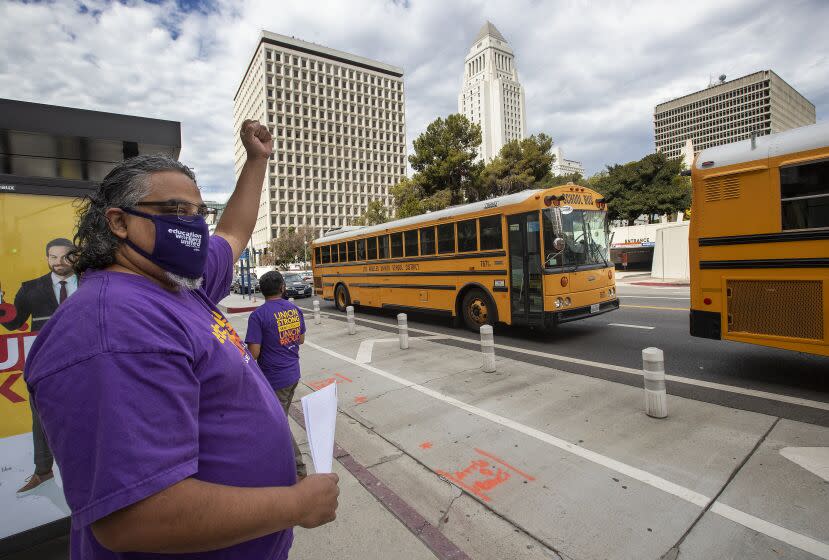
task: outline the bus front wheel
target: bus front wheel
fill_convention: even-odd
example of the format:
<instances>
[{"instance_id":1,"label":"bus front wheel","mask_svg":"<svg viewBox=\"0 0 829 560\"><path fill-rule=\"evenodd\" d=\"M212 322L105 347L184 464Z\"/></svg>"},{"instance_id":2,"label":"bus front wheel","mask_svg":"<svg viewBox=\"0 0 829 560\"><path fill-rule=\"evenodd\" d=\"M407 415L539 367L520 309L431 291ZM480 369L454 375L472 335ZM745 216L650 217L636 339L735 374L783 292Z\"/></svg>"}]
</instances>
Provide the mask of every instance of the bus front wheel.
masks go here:
<instances>
[{"instance_id":1,"label":"bus front wheel","mask_svg":"<svg viewBox=\"0 0 829 560\"><path fill-rule=\"evenodd\" d=\"M341 284L336 287L335 292L335 304L337 309L342 312L346 311L346 309L351 303L350 296L348 290L346 286Z\"/></svg>"},{"instance_id":2,"label":"bus front wheel","mask_svg":"<svg viewBox=\"0 0 829 560\"><path fill-rule=\"evenodd\" d=\"M487 295L482 290L474 289L466 293L463 298L461 306L461 312L465 326L470 330L478 332L483 325L493 325L494 313L493 305Z\"/></svg>"}]
</instances>

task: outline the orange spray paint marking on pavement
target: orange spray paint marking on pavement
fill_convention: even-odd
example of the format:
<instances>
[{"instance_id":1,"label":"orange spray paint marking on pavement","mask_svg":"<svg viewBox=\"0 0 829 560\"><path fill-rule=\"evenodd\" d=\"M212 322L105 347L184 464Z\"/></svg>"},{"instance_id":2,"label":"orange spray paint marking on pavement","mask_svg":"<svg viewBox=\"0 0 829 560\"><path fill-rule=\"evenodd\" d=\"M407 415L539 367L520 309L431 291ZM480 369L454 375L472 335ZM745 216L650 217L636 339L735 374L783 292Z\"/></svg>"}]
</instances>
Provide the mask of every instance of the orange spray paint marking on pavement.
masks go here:
<instances>
[{"instance_id":1,"label":"orange spray paint marking on pavement","mask_svg":"<svg viewBox=\"0 0 829 560\"><path fill-rule=\"evenodd\" d=\"M367 397L366 397L362 395L355 397L354 400L355 404L362 404L368 401Z\"/></svg>"},{"instance_id":2,"label":"orange spray paint marking on pavement","mask_svg":"<svg viewBox=\"0 0 829 560\"><path fill-rule=\"evenodd\" d=\"M426 441L422 443L418 446L422 449L431 449L433 446L432 442Z\"/></svg>"},{"instance_id":3,"label":"orange spray paint marking on pavement","mask_svg":"<svg viewBox=\"0 0 829 560\"><path fill-rule=\"evenodd\" d=\"M476 496L485 502L489 502L493 499L487 493L509 480L512 476L511 471L523 477L528 481L534 481L535 478L494 455L475 447L475 452L486 458L472 460L469 465L462 469L451 472L440 470L434 471L440 476L445 478L466 491Z\"/></svg>"},{"instance_id":4,"label":"orange spray paint marking on pavement","mask_svg":"<svg viewBox=\"0 0 829 560\"><path fill-rule=\"evenodd\" d=\"M313 381L309 381L308 384L311 388L315 390L319 390L329 385L334 383L338 384L347 383L352 383L352 380L340 374L336 374L332 377L326 378L321 380Z\"/></svg>"}]
</instances>

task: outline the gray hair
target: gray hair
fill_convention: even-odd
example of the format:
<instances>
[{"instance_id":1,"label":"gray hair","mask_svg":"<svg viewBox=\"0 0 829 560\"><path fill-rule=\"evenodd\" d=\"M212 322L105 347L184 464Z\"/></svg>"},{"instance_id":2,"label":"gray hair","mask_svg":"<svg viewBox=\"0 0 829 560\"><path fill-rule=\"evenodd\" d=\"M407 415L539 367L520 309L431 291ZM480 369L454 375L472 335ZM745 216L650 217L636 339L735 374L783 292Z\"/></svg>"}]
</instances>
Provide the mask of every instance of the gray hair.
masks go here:
<instances>
[{"instance_id":1,"label":"gray hair","mask_svg":"<svg viewBox=\"0 0 829 560\"><path fill-rule=\"evenodd\" d=\"M101 269L115 263L115 255L121 243L120 239L111 232L105 213L110 208L131 207L150 192L150 177L153 173L165 171L179 171L195 182L195 177L191 169L180 162L163 154L141 155L125 160L110 171L101 183L97 191L83 200L78 213L79 218L74 239L76 249L70 253L70 261L78 275L89 269Z\"/></svg>"}]
</instances>

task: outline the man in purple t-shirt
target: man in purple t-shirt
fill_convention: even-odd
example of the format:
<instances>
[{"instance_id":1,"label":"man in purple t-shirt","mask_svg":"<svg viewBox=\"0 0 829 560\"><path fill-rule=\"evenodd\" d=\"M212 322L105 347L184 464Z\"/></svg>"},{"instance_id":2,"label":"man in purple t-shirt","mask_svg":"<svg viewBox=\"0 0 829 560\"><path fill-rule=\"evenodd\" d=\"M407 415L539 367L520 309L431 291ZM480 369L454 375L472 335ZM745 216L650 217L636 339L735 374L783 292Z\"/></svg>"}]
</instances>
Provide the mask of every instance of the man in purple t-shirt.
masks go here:
<instances>
[{"instance_id":1,"label":"man in purple t-shirt","mask_svg":"<svg viewBox=\"0 0 829 560\"><path fill-rule=\"evenodd\" d=\"M113 168L81 210L72 265L84 278L74 296L61 305L36 339L26 364L25 377L62 476L66 499L72 511L70 546L72 560L168 558L237 559L285 560L292 543L292 526L315 527L335 519L338 491L336 474L310 475L297 484L289 426L271 388L236 332L215 305L229 292L233 267L253 231L266 167L274 145L267 128L254 121L244 121L240 135L248 157L213 237L204 218L212 212L204 206L191 169L167 156L137 156Z\"/></svg>"},{"instance_id":2,"label":"man in purple t-shirt","mask_svg":"<svg viewBox=\"0 0 829 560\"><path fill-rule=\"evenodd\" d=\"M245 341L253 358L257 361L287 416L300 377L299 346L304 343L305 323L301 310L291 302L284 299L285 283L283 276L277 270L265 273L260 280L260 290L267 300L249 318L247 332ZM306 477L306 468L299 448L292 436L297 475L300 479Z\"/></svg>"}]
</instances>

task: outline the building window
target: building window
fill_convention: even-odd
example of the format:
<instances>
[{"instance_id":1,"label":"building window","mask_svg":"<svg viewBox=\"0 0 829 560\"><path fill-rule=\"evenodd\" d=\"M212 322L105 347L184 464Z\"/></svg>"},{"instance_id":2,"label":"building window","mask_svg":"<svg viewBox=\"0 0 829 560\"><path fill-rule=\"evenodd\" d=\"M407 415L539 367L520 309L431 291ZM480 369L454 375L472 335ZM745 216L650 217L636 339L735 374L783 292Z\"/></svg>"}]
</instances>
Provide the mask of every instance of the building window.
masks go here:
<instances>
[{"instance_id":1,"label":"building window","mask_svg":"<svg viewBox=\"0 0 829 560\"><path fill-rule=\"evenodd\" d=\"M819 162L788 166L780 168L781 199L782 213L782 230L822 228L829 227L829 160Z\"/></svg>"}]
</instances>

